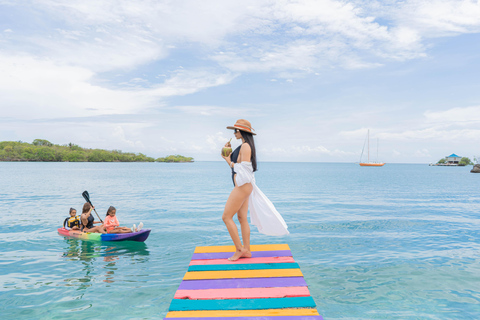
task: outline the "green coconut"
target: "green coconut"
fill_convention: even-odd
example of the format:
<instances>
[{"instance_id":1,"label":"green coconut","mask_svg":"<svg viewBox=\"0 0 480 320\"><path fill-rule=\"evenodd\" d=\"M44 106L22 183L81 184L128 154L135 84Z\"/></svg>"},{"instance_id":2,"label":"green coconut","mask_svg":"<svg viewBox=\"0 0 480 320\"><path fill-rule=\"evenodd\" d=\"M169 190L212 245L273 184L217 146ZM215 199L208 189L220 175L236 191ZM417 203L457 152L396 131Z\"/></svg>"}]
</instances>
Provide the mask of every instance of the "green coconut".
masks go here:
<instances>
[{"instance_id":1,"label":"green coconut","mask_svg":"<svg viewBox=\"0 0 480 320\"><path fill-rule=\"evenodd\" d=\"M222 150L222 155L226 157L228 157L232 152L231 143L230 145L231 138L228 143L227 142L226 147L223 147Z\"/></svg>"}]
</instances>

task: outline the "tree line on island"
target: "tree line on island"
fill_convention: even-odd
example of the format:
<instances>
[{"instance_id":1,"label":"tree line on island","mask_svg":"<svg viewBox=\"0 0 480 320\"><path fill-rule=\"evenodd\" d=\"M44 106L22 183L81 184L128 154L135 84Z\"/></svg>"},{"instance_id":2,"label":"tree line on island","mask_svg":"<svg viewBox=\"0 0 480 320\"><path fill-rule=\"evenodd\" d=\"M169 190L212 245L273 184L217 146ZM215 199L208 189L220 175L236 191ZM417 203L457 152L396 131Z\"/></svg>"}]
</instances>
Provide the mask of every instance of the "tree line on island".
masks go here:
<instances>
[{"instance_id":1,"label":"tree line on island","mask_svg":"<svg viewBox=\"0 0 480 320\"><path fill-rule=\"evenodd\" d=\"M37 161L60 162L193 162L194 158L177 155L168 155L170 156L155 159L147 156L141 153L136 154L123 152L119 150L87 149L71 143L64 145L58 145L42 139L35 139L31 144L26 142L18 141L6 141L0 142L0 161Z\"/></svg>"}]
</instances>

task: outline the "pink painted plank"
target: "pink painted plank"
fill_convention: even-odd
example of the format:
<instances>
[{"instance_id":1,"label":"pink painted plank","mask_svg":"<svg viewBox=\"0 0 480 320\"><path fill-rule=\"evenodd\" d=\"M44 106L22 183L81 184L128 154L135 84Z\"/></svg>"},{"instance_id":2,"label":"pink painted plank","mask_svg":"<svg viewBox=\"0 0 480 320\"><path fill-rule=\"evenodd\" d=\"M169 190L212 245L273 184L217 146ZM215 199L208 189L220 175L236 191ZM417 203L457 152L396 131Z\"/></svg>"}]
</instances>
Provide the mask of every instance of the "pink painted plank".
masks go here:
<instances>
[{"instance_id":1,"label":"pink painted plank","mask_svg":"<svg viewBox=\"0 0 480 320\"><path fill-rule=\"evenodd\" d=\"M207 299L246 299L269 298L299 297L306 297L311 296L307 287L278 287L274 288L241 288L219 289L193 290L177 290L173 299L209 300Z\"/></svg>"},{"instance_id":2,"label":"pink painted plank","mask_svg":"<svg viewBox=\"0 0 480 320\"><path fill-rule=\"evenodd\" d=\"M189 265L205 265L228 264L241 264L264 263L293 263L295 262L293 257L262 257L260 258L256 258L240 259L236 261L230 261L227 259L223 259L201 260L191 260Z\"/></svg>"}]
</instances>

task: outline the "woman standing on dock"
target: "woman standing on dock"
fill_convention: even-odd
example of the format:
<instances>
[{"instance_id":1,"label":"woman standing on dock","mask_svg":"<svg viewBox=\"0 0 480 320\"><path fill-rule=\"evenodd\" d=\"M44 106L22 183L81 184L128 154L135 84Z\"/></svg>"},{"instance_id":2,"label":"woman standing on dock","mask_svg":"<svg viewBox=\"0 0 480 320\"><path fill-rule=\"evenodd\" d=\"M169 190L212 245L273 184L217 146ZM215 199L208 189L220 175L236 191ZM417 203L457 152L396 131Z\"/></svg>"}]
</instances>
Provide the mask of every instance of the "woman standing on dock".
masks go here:
<instances>
[{"instance_id":1,"label":"woman standing on dock","mask_svg":"<svg viewBox=\"0 0 480 320\"><path fill-rule=\"evenodd\" d=\"M252 131L254 130L248 120L240 119L232 126L227 127L227 129L233 129L235 138L241 140L243 143L228 156L221 155L232 169L232 178L234 187L226 203L222 218L227 228L236 248L236 253L229 260L234 261L240 258L251 258L250 243L250 229L247 216L249 205L250 205L251 222L258 227L259 232L269 235L285 235L289 233L285 222L268 198L262 193L255 183L254 173L257 169L256 153L253 135L257 135ZM239 233L233 218L236 213L241 226L243 245L240 240Z\"/></svg>"}]
</instances>

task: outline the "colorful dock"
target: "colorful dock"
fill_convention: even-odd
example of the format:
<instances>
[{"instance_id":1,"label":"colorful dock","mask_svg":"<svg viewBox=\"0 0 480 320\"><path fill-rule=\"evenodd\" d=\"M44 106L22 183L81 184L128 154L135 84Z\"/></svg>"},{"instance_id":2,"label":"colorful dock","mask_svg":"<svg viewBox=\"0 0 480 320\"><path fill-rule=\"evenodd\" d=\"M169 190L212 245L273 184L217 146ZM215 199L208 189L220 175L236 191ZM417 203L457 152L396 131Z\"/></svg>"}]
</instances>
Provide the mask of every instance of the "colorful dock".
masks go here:
<instances>
[{"instance_id":1,"label":"colorful dock","mask_svg":"<svg viewBox=\"0 0 480 320\"><path fill-rule=\"evenodd\" d=\"M235 246L218 246L196 247L188 269L172 301L165 319L170 320L218 320L223 317L232 320L323 320L316 309L315 302L311 296L298 264L294 260L288 244L273 244L271 245L251 245L252 258L243 259L233 262L226 259L235 253Z\"/></svg>"}]
</instances>

